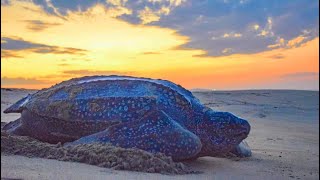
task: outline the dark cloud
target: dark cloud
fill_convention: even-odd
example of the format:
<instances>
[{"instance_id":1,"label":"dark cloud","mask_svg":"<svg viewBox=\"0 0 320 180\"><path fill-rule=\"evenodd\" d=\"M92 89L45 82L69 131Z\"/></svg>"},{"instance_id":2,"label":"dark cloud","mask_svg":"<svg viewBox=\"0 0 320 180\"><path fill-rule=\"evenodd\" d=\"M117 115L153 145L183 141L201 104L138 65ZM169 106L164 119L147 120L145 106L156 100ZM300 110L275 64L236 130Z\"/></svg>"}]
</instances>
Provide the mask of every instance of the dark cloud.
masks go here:
<instances>
[{"instance_id":1,"label":"dark cloud","mask_svg":"<svg viewBox=\"0 0 320 180\"><path fill-rule=\"evenodd\" d=\"M8 50L17 50L30 49L34 48L45 47L46 45L34 43L17 38L1 37L1 49Z\"/></svg>"},{"instance_id":2,"label":"dark cloud","mask_svg":"<svg viewBox=\"0 0 320 180\"><path fill-rule=\"evenodd\" d=\"M42 11L37 9L33 9L28 7L23 6L22 5L23 9L34 12L39 13L43 12Z\"/></svg>"},{"instance_id":3,"label":"dark cloud","mask_svg":"<svg viewBox=\"0 0 320 180\"><path fill-rule=\"evenodd\" d=\"M16 78L2 77L1 78L1 86L6 85L4 86L19 85L28 85L32 84L32 85L48 83L48 82L40 80L39 80L32 78L24 78L20 77Z\"/></svg>"},{"instance_id":4,"label":"dark cloud","mask_svg":"<svg viewBox=\"0 0 320 180\"><path fill-rule=\"evenodd\" d=\"M274 59L281 59L285 58L285 56L281 54L277 54L273 55L267 57L269 58Z\"/></svg>"},{"instance_id":5,"label":"dark cloud","mask_svg":"<svg viewBox=\"0 0 320 180\"><path fill-rule=\"evenodd\" d=\"M8 0L1 0L1 6L3 6L10 5L10 1Z\"/></svg>"},{"instance_id":6,"label":"dark cloud","mask_svg":"<svg viewBox=\"0 0 320 180\"><path fill-rule=\"evenodd\" d=\"M46 12L53 15L59 16L55 11L54 7L50 6L46 0L32 0L33 2L43 8L45 11Z\"/></svg>"},{"instance_id":7,"label":"dark cloud","mask_svg":"<svg viewBox=\"0 0 320 180\"><path fill-rule=\"evenodd\" d=\"M88 61L86 62L91 61L91 59L80 57L73 57L75 58L71 58L70 61ZM68 61L69 61L69 60L68 59Z\"/></svg>"},{"instance_id":8,"label":"dark cloud","mask_svg":"<svg viewBox=\"0 0 320 180\"><path fill-rule=\"evenodd\" d=\"M27 28L33 31L41 31L50 27L56 26L58 25L62 25L58 23L49 23L38 20L26 20L23 22L27 22L28 23Z\"/></svg>"},{"instance_id":9,"label":"dark cloud","mask_svg":"<svg viewBox=\"0 0 320 180\"><path fill-rule=\"evenodd\" d=\"M192 55L192 57L208 57L208 54L206 53L202 54L196 55Z\"/></svg>"},{"instance_id":10,"label":"dark cloud","mask_svg":"<svg viewBox=\"0 0 320 180\"><path fill-rule=\"evenodd\" d=\"M190 47L186 47L183 45L178 45L180 46L176 46L169 49L172 50L194 50L194 49Z\"/></svg>"},{"instance_id":11,"label":"dark cloud","mask_svg":"<svg viewBox=\"0 0 320 180\"><path fill-rule=\"evenodd\" d=\"M70 64L66 63L62 63L58 64L58 66L70 66Z\"/></svg>"},{"instance_id":12,"label":"dark cloud","mask_svg":"<svg viewBox=\"0 0 320 180\"><path fill-rule=\"evenodd\" d=\"M1 50L1 58L22 58L22 56L18 55L15 51L9 50Z\"/></svg>"},{"instance_id":13,"label":"dark cloud","mask_svg":"<svg viewBox=\"0 0 320 180\"><path fill-rule=\"evenodd\" d=\"M63 18L67 13L67 11L76 11L81 10L79 11L84 11L96 4L98 3L102 3L105 4L104 1L100 0L67 0L69 1L61 0L54 0L50 1L44 0L33 0L33 3L39 5L43 10L49 14L57 16Z\"/></svg>"},{"instance_id":14,"label":"dark cloud","mask_svg":"<svg viewBox=\"0 0 320 180\"><path fill-rule=\"evenodd\" d=\"M85 55L83 54L87 51L86 50L74 48L69 48L53 46L47 46L49 47L44 47L38 48L33 50L33 52L39 53L43 53L60 54L74 54Z\"/></svg>"},{"instance_id":15,"label":"dark cloud","mask_svg":"<svg viewBox=\"0 0 320 180\"><path fill-rule=\"evenodd\" d=\"M68 10L75 11L79 10L81 11L85 11L89 8L98 3L104 3L104 1L102 0L67 0L69 1L63 0L52 0L51 2L54 7L57 7L57 9L62 15L66 15L66 14ZM44 2L42 4L46 3L48 2Z\"/></svg>"},{"instance_id":16,"label":"dark cloud","mask_svg":"<svg viewBox=\"0 0 320 180\"><path fill-rule=\"evenodd\" d=\"M302 35L306 37L302 43L318 37L319 27L318 21L319 17L318 1L306 2L308 1L290 1L286 0L280 1L273 0L267 1L247 1L241 4L239 1L229 1L226 3L217 0L207 1L189 0L189 5L176 9L168 16L163 17L160 21L155 23L155 25L177 29L183 35L190 37L191 41L183 46L198 49L202 49L208 52L208 56L216 56L227 55L237 53L246 54L255 53L267 50L269 45L276 44L279 38L283 38L286 42L300 35ZM236 33L241 34L241 37L222 37L226 34L234 34ZM233 50L228 53L223 53L223 50L229 48ZM252 25L258 25L259 27L256 31ZM263 30L266 36L259 36ZM304 31L309 31L309 34L304 34Z\"/></svg>"},{"instance_id":17,"label":"dark cloud","mask_svg":"<svg viewBox=\"0 0 320 180\"><path fill-rule=\"evenodd\" d=\"M38 78L45 79L56 79L59 78L57 79L66 78L72 78L72 75L68 74L48 74L50 75L41 76Z\"/></svg>"},{"instance_id":18,"label":"dark cloud","mask_svg":"<svg viewBox=\"0 0 320 180\"><path fill-rule=\"evenodd\" d=\"M162 54L159 52L144 52L142 54L147 55L158 54Z\"/></svg>"},{"instance_id":19,"label":"dark cloud","mask_svg":"<svg viewBox=\"0 0 320 180\"><path fill-rule=\"evenodd\" d=\"M90 76L91 75L129 75L133 73L134 72L129 72L113 71L102 71L86 70L67 70L62 72L65 74L78 75Z\"/></svg>"},{"instance_id":20,"label":"dark cloud","mask_svg":"<svg viewBox=\"0 0 320 180\"><path fill-rule=\"evenodd\" d=\"M14 53L14 51L19 51L26 50L31 52L44 54L48 53L55 54L73 54L84 55L86 52L86 50L75 48L66 47L52 46L47 45L43 44L35 43L28 41L22 40L24 39L14 38L2 37L1 40L1 51L7 52L7 56L9 52L10 54Z\"/></svg>"},{"instance_id":21,"label":"dark cloud","mask_svg":"<svg viewBox=\"0 0 320 180\"><path fill-rule=\"evenodd\" d=\"M60 8L59 7L55 7L52 3L52 1L42 0L32 0L33 3L39 6L48 14L56 16L64 20L68 20L63 16L66 15L65 13L63 14L60 12L59 11ZM70 1L65 1L68 2Z\"/></svg>"}]
</instances>

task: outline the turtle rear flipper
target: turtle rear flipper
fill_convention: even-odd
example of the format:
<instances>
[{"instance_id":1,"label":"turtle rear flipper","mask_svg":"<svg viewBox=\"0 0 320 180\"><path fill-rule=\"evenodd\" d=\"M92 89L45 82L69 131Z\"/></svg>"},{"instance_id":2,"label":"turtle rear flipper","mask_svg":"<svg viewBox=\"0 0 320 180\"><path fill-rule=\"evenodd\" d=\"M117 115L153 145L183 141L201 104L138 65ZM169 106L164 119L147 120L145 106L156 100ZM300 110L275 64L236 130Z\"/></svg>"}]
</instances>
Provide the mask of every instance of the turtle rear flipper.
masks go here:
<instances>
[{"instance_id":1,"label":"turtle rear flipper","mask_svg":"<svg viewBox=\"0 0 320 180\"><path fill-rule=\"evenodd\" d=\"M21 113L25 104L28 102L31 96L32 95L29 95L25 97L18 101L14 104L10 106L10 107L3 111L5 113Z\"/></svg>"},{"instance_id":2,"label":"turtle rear flipper","mask_svg":"<svg viewBox=\"0 0 320 180\"><path fill-rule=\"evenodd\" d=\"M108 143L125 148L138 148L153 153L160 152L172 157L175 160L179 160L188 159L196 156L200 152L202 145L200 139L194 134L186 130L173 120L166 114L162 111L151 111L141 118L137 120L116 124L101 132L96 133L92 135L81 138L78 140L71 143L67 143L66 145L73 145L85 143Z\"/></svg>"},{"instance_id":3,"label":"turtle rear flipper","mask_svg":"<svg viewBox=\"0 0 320 180\"><path fill-rule=\"evenodd\" d=\"M14 121L12 121L6 124L2 129L3 130L10 134L20 135L24 135L24 133L21 122L21 118L18 119Z\"/></svg>"}]
</instances>

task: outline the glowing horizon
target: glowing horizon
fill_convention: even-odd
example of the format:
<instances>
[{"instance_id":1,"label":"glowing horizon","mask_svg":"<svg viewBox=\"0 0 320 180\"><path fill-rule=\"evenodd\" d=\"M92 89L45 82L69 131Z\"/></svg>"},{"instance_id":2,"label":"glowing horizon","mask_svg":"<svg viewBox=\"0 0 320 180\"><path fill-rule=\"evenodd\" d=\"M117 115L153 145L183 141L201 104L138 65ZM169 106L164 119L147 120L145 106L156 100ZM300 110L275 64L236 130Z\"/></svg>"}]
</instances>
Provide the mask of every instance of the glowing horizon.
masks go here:
<instances>
[{"instance_id":1,"label":"glowing horizon","mask_svg":"<svg viewBox=\"0 0 320 180\"><path fill-rule=\"evenodd\" d=\"M318 25L316 21L309 30L301 25L300 34L284 38L274 30L280 23L274 22L276 18L266 17L265 27L252 22L242 31L219 32L221 36L212 36L202 43L195 43L195 39L200 39L197 34L186 35L179 27L175 28L161 25L162 18L173 16L175 10L192 6L188 1L165 1L169 6L162 6L158 11L146 8L136 12L140 23L134 23L122 18L136 13L135 9L126 6L127 1L112 1L112 5L101 3L95 3L83 9L68 9L63 13L58 11L64 8L51 5L52 13L45 9L43 5L36 4L29 1L12 1L1 5L1 88L18 88L35 89L46 88L67 79L88 75L109 75L113 74L166 79L190 89L302 89L319 90L319 44ZM221 43L221 51L216 51L220 46L210 49L210 43L218 39ZM256 49L254 44L264 40L270 42ZM205 17L198 14L195 23L204 22ZM223 47L224 41L231 42L234 47L229 46ZM237 48L242 46L249 46L245 49ZM249 44L248 39L254 39Z\"/></svg>"}]
</instances>

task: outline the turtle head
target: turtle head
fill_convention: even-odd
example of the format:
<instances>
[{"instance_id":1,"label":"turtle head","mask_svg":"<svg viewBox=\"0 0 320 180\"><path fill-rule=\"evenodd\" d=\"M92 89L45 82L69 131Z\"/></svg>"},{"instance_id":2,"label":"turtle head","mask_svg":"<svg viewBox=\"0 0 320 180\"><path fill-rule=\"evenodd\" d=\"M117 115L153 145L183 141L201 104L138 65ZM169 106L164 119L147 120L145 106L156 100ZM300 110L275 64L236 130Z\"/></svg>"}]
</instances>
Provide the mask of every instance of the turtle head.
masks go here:
<instances>
[{"instance_id":1,"label":"turtle head","mask_svg":"<svg viewBox=\"0 0 320 180\"><path fill-rule=\"evenodd\" d=\"M221 155L227 153L235 148L241 141L247 137L250 131L250 126L247 121L227 112L216 112L209 108L205 111L202 122L198 124L197 131L199 135L203 145L202 149L199 155L202 156L214 156Z\"/></svg>"}]
</instances>

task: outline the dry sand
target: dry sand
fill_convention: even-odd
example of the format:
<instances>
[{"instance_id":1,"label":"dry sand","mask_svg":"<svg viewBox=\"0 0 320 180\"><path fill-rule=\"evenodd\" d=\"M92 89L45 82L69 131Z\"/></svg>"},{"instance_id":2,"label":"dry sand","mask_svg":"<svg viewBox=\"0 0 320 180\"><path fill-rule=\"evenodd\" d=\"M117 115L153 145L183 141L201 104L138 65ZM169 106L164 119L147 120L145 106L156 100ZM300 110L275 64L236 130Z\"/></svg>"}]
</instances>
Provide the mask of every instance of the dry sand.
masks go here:
<instances>
[{"instance_id":1,"label":"dry sand","mask_svg":"<svg viewBox=\"0 0 320 180\"><path fill-rule=\"evenodd\" d=\"M56 160L37 158L31 158L23 156L13 155L1 155L1 178L42 179L319 179L319 92L309 91L294 91L254 90L252 91L224 91L202 92L194 92L195 95L204 103L216 110L229 111L249 121L251 125L252 129L247 141L251 147L253 152L253 156L249 158L239 159L233 159L206 157L200 158L196 161L185 163L195 170L204 172L200 174L170 175L126 171L122 171L73 162L65 162ZM10 91L1 89L1 111L20 98L25 95L32 92L25 90L14 90ZM19 117L19 114L10 115L1 113L1 121L6 122L14 120Z\"/></svg>"}]
</instances>

